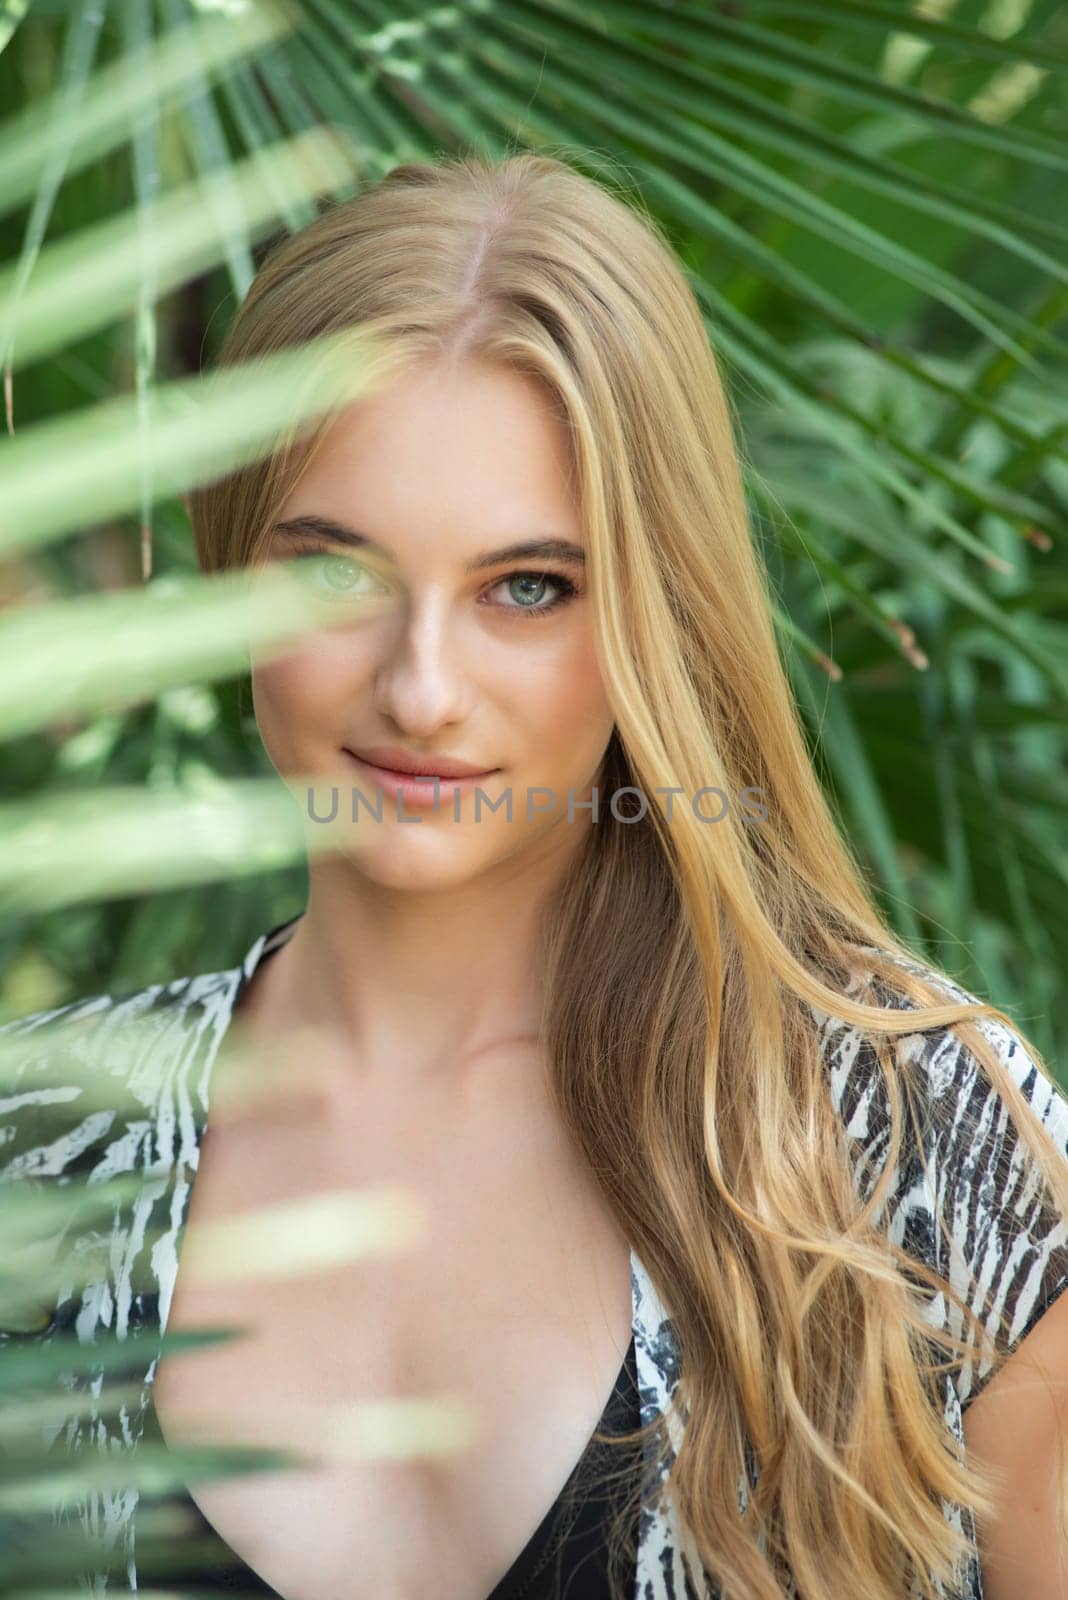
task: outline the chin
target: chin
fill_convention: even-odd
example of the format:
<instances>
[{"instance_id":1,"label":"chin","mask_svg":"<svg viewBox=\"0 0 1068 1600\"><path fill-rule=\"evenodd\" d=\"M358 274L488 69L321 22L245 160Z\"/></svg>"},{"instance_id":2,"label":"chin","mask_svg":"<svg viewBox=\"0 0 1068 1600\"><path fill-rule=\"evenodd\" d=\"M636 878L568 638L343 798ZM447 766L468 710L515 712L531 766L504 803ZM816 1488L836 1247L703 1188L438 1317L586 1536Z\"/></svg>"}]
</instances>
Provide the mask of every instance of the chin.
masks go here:
<instances>
[{"instance_id":1,"label":"chin","mask_svg":"<svg viewBox=\"0 0 1068 1600\"><path fill-rule=\"evenodd\" d=\"M343 854L367 880L383 888L401 891L428 892L456 887L477 877L493 863L462 847L458 839L436 839L409 843L408 838L398 838L398 828L383 829L372 823L371 829L381 834L381 838L369 843L365 840L344 849ZM404 834L411 834L416 828L406 824L403 829Z\"/></svg>"}]
</instances>

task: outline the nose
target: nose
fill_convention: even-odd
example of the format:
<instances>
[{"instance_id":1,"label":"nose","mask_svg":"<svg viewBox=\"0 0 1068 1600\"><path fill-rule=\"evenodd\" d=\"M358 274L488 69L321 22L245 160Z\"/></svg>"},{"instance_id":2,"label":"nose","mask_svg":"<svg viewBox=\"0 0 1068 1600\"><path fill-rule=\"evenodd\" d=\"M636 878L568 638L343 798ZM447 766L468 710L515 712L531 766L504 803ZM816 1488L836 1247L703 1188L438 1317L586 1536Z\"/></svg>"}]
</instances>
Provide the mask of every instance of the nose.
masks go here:
<instances>
[{"instance_id":1,"label":"nose","mask_svg":"<svg viewBox=\"0 0 1068 1600\"><path fill-rule=\"evenodd\" d=\"M428 592L417 600L407 596L398 600L384 627L381 659L375 671L374 707L412 737L429 737L442 725L463 720L471 708L473 685L463 666L461 651L449 622L445 597Z\"/></svg>"}]
</instances>

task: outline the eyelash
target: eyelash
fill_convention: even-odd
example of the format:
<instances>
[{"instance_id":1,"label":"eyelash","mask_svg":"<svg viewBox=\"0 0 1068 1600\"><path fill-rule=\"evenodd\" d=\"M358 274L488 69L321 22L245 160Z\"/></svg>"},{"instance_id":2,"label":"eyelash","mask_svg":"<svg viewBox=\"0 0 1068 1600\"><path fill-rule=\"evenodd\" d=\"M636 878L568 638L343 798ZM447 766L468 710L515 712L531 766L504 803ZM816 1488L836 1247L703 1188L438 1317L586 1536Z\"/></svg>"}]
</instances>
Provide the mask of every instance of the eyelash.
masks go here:
<instances>
[{"instance_id":1,"label":"eyelash","mask_svg":"<svg viewBox=\"0 0 1068 1600\"><path fill-rule=\"evenodd\" d=\"M529 569L516 569L493 582L492 589L518 578L548 579L560 591L554 599L538 606L505 605L502 609L526 617L541 617L555 611L573 599L578 593L577 586L568 578L560 574ZM322 546L315 546L301 551L294 559L298 561L313 557L334 556L337 552Z\"/></svg>"},{"instance_id":2,"label":"eyelash","mask_svg":"<svg viewBox=\"0 0 1068 1600\"><path fill-rule=\"evenodd\" d=\"M566 577L555 573L522 569L516 569L495 582L491 587L494 588L518 578L548 579L559 591L555 599L536 606L512 605L505 605L502 609L508 612L514 612L523 617L535 617L544 616L555 611L573 599L578 592L575 584Z\"/></svg>"}]
</instances>

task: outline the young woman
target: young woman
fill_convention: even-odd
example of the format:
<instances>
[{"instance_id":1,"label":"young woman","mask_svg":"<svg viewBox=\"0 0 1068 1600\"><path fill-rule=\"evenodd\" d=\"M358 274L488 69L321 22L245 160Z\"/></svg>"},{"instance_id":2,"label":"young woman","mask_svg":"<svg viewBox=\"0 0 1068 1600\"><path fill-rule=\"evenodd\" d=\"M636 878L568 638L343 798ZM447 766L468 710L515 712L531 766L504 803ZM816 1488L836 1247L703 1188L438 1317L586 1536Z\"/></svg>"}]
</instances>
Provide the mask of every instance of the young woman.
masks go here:
<instances>
[{"instance_id":1,"label":"young woman","mask_svg":"<svg viewBox=\"0 0 1068 1600\"><path fill-rule=\"evenodd\" d=\"M777 650L764 576L750 536L728 408L696 302L653 222L553 157L405 165L272 249L237 315L221 359L240 362L347 327L374 330L397 356L393 376L274 456L195 493L189 502L201 566L211 572L290 561L338 611L283 652L251 662L256 719L270 758L315 830L332 793L354 817L339 849L310 852L307 909L259 937L236 967L35 1015L2 1030L26 1051L5 1119L5 1178L132 1173L142 1186L115 1226L100 1282L59 1302L35 1336L241 1327L245 1338L160 1360L158 1336L140 1365L139 1401L107 1423L87 1386L66 1438L120 1457L148 1443L237 1442L305 1451L308 1466L188 1485L189 1529L217 1541L194 1576L138 1570L138 1493L94 1492L80 1509L123 1556L111 1588L222 1583L293 1600L533 1600L544 1595L670 1597L1053 1600L1068 1549L1058 1512L1068 1333L1068 1104L1011 1020L908 951L885 924L820 792ZM223 1217L244 1217L261 1258L272 1205L401 1184L429 1219L422 1247L323 1266L310 1228L307 1269L269 1277L200 1272L194 1242ZM442 1456L363 1458L334 1447L338 1419L367 1401L446 1394L473 1404L474 1442ZM135 1021L146 1029L121 1114L42 1088L33 1032L61 1021L99 1058ZM281 1093L235 1112L219 1048L232 1025L265 1061L279 1039L303 1039Z\"/></svg>"}]
</instances>

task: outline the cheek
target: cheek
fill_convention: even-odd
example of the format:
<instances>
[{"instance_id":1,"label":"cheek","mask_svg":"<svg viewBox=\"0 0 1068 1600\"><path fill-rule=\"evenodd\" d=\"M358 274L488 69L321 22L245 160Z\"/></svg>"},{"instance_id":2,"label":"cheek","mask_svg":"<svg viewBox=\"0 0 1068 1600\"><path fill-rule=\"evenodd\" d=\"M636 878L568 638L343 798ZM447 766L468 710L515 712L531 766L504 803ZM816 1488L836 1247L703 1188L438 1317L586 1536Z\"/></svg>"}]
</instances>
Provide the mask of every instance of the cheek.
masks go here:
<instances>
[{"instance_id":1,"label":"cheek","mask_svg":"<svg viewBox=\"0 0 1068 1600\"><path fill-rule=\"evenodd\" d=\"M543 748L557 750L566 761L570 752L583 765L592 749L598 753L610 735L614 722L592 637L585 630L574 638L563 642L561 648L537 663L535 671L528 660L516 675L517 689L515 697L518 718L544 742Z\"/></svg>"},{"instance_id":2,"label":"cheek","mask_svg":"<svg viewBox=\"0 0 1068 1600\"><path fill-rule=\"evenodd\" d=\"M297 749L324 735L338 736L338 715L347 706L351 712L354 688L352 654L339 649L334 641L324 639L303 644L300 648L268 662L254 666L251 674L254 711L261 734L269 752Z\"/></svg>"}]
</instances>

